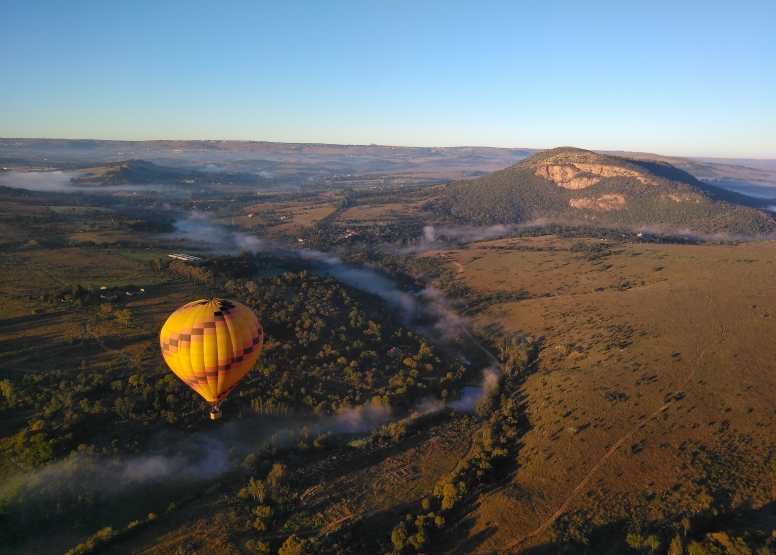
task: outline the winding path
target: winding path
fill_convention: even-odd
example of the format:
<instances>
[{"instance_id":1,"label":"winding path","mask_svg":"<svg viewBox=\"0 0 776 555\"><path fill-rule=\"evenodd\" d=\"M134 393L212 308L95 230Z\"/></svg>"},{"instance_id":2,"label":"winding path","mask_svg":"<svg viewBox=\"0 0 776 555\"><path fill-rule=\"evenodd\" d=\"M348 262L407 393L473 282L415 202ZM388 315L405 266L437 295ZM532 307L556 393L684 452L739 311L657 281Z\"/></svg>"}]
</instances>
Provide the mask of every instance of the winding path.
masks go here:
<instances>
[{"instance_id":1,"label":"winding path","mask_svg":"<svg viewBox=\"0 0 776 555\"><path fill-rule=\"evenodd\" d=\"M135 361L129 354L107 347L101 338L92 332L89 327L88 320L85 320L84 325L85 331L98 342L99 346L106 351L116 353L121 355L127 359L130 362L134 363Z\"/></svg>"}]
</instances>

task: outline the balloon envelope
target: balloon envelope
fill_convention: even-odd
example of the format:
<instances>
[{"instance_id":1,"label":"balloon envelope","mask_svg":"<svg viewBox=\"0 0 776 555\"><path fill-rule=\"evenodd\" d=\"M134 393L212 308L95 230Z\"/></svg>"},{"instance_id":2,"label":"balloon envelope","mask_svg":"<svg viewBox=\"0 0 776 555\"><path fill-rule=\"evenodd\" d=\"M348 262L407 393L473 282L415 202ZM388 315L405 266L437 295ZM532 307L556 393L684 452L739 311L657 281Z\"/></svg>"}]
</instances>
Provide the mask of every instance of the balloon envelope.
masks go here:
<instances>
[{"instance_id":1,"label":"balloon envelope","mask_svg":"<svg viewBox=\"0 0 776 555\"><path fill-rule=\"evenodd\" d=\"M203 299L186 304L174 312L165 323L160 334L160 342L165 361L175 374L208 402L212 406L217 407L252 367L259 355L263 344L263 330L254 312L238 302L222 299Z\"/></svg>"}]
</instances>

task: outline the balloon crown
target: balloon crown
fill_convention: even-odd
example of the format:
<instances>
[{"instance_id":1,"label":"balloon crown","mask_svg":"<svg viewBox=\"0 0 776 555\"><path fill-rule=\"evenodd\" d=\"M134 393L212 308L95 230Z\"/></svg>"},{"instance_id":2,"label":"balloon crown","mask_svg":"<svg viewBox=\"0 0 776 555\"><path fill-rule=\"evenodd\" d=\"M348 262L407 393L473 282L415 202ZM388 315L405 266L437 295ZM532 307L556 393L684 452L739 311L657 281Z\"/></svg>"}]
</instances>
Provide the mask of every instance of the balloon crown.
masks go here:
<instances>
[{"instance_id":1,"label":"balloon crown","mask_svg":"<svg viewBox=\"0 0 776 555\"><path fill-rule=\"evenodd\" d=\"M204 299L196 303L198 305L204 305L212 302L216 302L220 308L225 309L223 308L230 309L235 308L235 305L231 301L223 299L211 298L207 298L209 299Z\"/></svg>"}]
</instances>

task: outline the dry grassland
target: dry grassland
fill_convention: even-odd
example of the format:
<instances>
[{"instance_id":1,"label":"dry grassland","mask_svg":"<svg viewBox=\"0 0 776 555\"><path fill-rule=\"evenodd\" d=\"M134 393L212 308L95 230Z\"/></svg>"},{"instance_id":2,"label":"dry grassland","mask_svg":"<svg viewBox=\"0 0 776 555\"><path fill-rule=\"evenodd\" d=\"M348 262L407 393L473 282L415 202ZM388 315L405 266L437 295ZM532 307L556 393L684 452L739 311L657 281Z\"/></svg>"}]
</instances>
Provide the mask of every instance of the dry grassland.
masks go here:
<instances>
[{"instance_id":1,"label":"dry grassland","mask_svg":"<svg viewBox=\"0 0 776 555\"><path fill-rule=\"evenodd\" d=\"M417 215L411 204L403 203L394 203L392 204L370 205L360 205L349 208L345 210L339 215L338 220L343 221L353 220L360 221L378 221L383 222L402 217Z\"/></svg>"},{"instance_id":2,"label":"dry grassland","mask_svg":"<svg viewBox=\"0 0 776 555\"><path fill-rule=\"evenodd\" d=\"M766 467L776 445L774 399L776 395L776 359L772 345L776 332L776 242L715 246L636 244L613 245L606 257L592 261L570 248L580 242L548 237L479 243L446 256L460 268L459 282L483 292L524 289L534 296L527 300L493 305L475 321L483 327L542 338L539 370L527 379L522 392L531 428L523 436L516 474L482 497L466 519L470 537L479 538L473 552L508 551L549 540L546 527L524 544L515 543L546 523L560 509L594 530L622 520L629 506L649 500L646 521L659 521L659 512L696 510L703 488L712 497L724 488L733 507L747 503L756 508L771 500L774 492ZM719 468L689 460L694 449L709 453ZM724 478L706 476L724 469Z\"/></svg>"},{"instance_id":3,"label":"dry grassland","mask_svg":"<svg viewBox=\"0 0 776 555\"><path fill-rule=\"evenodd\" d=\"M29 205L17 204L13 202L1 202L0 207L0 248L18 247L31 240L46 243L50 242L58 245L82 243L88 241L96 243L126 243L136 241L140 235L128 232L105 229L103 225L94 230L90 226L91 221L88 212L98 212L109 213L114 211L105 208ZM24 218L28 221L18 222L15 218ZM150 238L149 243L156 239Z\"/></svg>"},{"instance_id":4,"label":"dry grassland","mask_svg":"<svg viewBox=\"0 0 776 555\"><path fill-rule=\"evenodd\" d=\"M267 229L267 236L275 238L293 236L302 229L312 227L318 222L331 214L336 208L335 204L324 203L310 204L310 202L269 202L243 208L243 212L255 214L251 219L244 215L235 219L235 223L245 228L255 227L258 221L271 222L278 224Z\"/></svg>"},{"instance_id":5,"label":"dry grassland","mask_svg":"<svg viewBox=\"0 0 776 555\"><path fill-rule=\"evenodd\" d=\"M159 366L164 363L158 357L157 331L169 314L197 294L192 286L163 283L161 274L153 272L141 263L113 255L77 248L53 250L39 248L34 250L0 254L0 279L2 283L0 310L0 373L3 377L31 373L43 373L58 369L67 372L87 368L90 373L103 373L116 366L128 364L124 353L136 362L150 366ZM117 323L113 315L104 315L93 307L80 309L67 302L52 304L41 301L39 297L53 290L58 291L76 284L112 287L133 284L146 288L147 293L127 298L119 308L128 308L132 314L133 326L129 328ZM101 338L107 347L120 353L104 350L86 329L86 323L92 333ZM10 449L12 435L4 434L5 440L0 443L0 450ZM4 422L3 429L14 430L18 423L12 418ZM17 471L16 466L12 465L2 471ZM6 456L0 460L8 462L12 457Z\"/></svg>"}]
</instances>

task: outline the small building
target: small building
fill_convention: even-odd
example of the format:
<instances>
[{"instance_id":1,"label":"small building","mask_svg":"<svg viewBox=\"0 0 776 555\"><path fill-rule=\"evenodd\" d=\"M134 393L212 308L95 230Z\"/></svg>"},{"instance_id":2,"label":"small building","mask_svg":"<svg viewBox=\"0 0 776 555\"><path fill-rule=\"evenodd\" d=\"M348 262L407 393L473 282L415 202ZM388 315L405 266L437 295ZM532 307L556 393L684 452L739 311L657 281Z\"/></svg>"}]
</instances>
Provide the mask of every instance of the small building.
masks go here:
<instances>
[{"instance_id":1,"label":"small building","mask_svg":"<svg viewBox=\"0 0 776 555\"><path fill-rule=\"evenodd\" d=\"M191 262L204 260L201 258L190 255L184 254L168 254L168 257L179 260L187 261Z\"/></svg>"}]
</instances>

